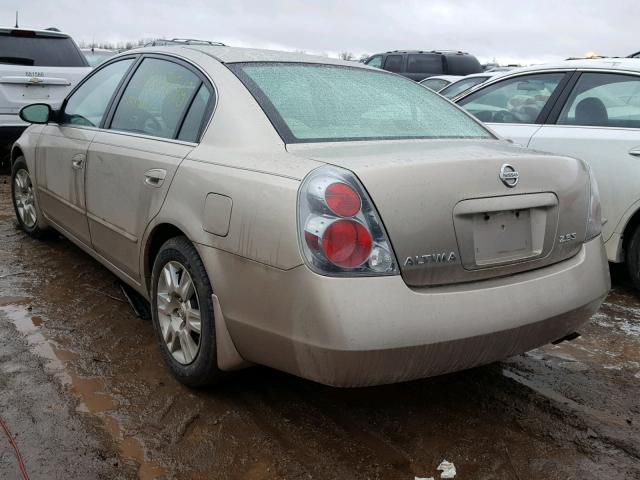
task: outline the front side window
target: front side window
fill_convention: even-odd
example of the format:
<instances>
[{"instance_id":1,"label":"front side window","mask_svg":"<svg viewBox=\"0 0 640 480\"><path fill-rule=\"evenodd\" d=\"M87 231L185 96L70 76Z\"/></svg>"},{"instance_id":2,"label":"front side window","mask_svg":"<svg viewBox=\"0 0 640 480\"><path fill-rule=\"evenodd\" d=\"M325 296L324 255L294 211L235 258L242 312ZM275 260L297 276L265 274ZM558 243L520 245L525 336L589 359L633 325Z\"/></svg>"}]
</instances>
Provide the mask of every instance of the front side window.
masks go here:
<instances>
[{"instance_id":1,"label":"front side window","mask_svg":"<svg viewBox=\"0 0 640 480\"><path fill-rule=\"evenodd\" d=\"M439 74L443 72L442 56L435 54L409 54L407 60L407 73L424 73Z\"/></svg>"},{"instance_id":2,"label":"front side window","mask_svg":"<svg viewBox=\"0 0 640 480\"><path fill-rule=\"evenodd\" d=\"M595 73L583 73L580 77L561 113L557 122L561 125L571 125L634 128L640 128L640 78L635 76L615 74Z\"/></svg>"},{"instance_id":3,"label":"front side window","mask_svg":"<svg viewBox=\"0 0 640 480\"><path fill-rule=\"evenodd\" d=\"M62 123L75 125L99 127L104 116L107 106L120 82L135 59L129 58L112 63L96 71L70 96L65 106L62 116Z\"/></svg>"},{"instance_id":4,"label":"front side window","mask_svg":"<svg viewBox=\"0 0 640 480\"><path fill-rule=\"evenodd\" d=\"M111 129L145 134L165 138L175 138L185 111L202 83L198 76L186 68L173 62L152 58L146 58L137 69L126 88L119 102L111 123Z\"/></svg>"},{"instance_id":5,"label":"front side window","mask_svg":"<svg viewBox=\"0 0 640 480\"><path fill-rule=\"evenodd\" d=\"M372 67L381 68L382 66L382 56L378 55L373 57L366 62L366 64Z\"/></svg>"},{"instance_id":6,"label":"front side window","mask_svg":"<svg viewBox=\"0 0 640 480\"><path fill-rule=\"evenodd\" d=\"M536 74L511 78L489 86L478 91L461 100L459 104L483 122L529 124L536 123L538 116L565 75L564 73L549 73L547 74Z\"/></svg>"},{"instance_id":7,"label":"front side window","mask_svg":"<svg viewBox=\"0 0 640 480\"><path fill-rule=\"evenodd\" d=\"M329 65L294 63L240 63L228 65L251 92L259 103L286 143L321 141L335 141L414 138L494 138L485 128L437 94L406 78L370 69Z\"/></svg>"},{"instance_id":8,"label":"front side window","mask_svg":"<svg viewBox=\"0 0 640 480\"><path fill-rule=\"evenodd\" d=\"M388 71L395 72L400 72L402 69L402 62L403 58L402 55L390 55L386 57L384 65L384 69Z\"/></svg>"},{"instance_id":9,"label":"front side window","mask_svg":"<svg viewBox=\"0 0 640 480\"><path fill-rule=\"evenodd\" d=\"M440 94L450 99L455 97L487 80L490 77L473 77L471 78L462 79L451 84L442 90Z\"/></svg>"}]
</instances>

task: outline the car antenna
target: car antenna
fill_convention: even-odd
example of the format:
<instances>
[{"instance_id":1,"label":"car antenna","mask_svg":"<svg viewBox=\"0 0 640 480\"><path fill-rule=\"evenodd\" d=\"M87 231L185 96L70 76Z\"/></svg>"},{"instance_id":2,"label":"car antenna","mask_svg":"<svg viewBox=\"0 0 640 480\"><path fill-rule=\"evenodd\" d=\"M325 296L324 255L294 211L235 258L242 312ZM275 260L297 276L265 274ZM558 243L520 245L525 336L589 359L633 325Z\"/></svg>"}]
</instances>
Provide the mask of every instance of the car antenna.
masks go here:
<instances>
[{"instance_id":1,"label":"car antenna","mask_svg":"<svg viewBox=\"0 0 640 480\"><path fill-rule=\"evenodd\" d=\"M15 28L19 28L18 21L18 11L16 11L16 19Z\"/></svg>"}]
</instances>

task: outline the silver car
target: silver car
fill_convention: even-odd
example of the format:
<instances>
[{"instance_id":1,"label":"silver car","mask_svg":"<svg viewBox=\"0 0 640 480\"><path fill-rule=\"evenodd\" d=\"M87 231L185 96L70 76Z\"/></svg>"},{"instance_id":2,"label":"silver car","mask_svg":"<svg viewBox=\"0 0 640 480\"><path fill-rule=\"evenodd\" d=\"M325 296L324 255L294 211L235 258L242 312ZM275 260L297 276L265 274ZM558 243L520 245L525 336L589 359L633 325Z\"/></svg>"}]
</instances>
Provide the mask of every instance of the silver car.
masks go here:
<instances>
[{"instance_id":1,"label":"silver car","mask_svg":"<svg viewBox=\"0 0 640 480\"><path fill-rule=\"evenodd\" d=\"M22 229L38 238L50 227L64 234L150 301L155 330L166 364L179 380L191 386L211 384L227 372L258 363L334 386L363 386L420 378L489 363L568 336L592 316L609 290L608 266L603 250L597 190L586 164L576 159L527 151L497 138L474 118L436 94L403 77L362 65L300 54L210 46L167 46L130 51L101 64L70 94L58 112L41 103L23 108L21 117L33 124L14 145L12 156L13 203Z\"/></svg>"}]
</instances>

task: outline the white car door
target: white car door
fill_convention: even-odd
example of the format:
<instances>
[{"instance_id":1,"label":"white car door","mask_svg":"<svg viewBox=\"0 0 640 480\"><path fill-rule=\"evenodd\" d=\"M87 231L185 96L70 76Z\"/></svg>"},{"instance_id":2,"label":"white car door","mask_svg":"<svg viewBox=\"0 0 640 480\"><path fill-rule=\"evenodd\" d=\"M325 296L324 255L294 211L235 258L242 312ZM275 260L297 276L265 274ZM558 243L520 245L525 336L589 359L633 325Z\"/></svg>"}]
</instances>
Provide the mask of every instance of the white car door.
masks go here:
<instances>
[{"instance_id":1,"label":"white car door","mask_svg":"<svg viewBox=\"0 0 640 480\"><path fill-rule=\"evenodd\" d=\"M58 227L79 241L87 245L91 244L86 214L85 193L85 166L87 153L90 143L96 134L108 104L124 75L133 62L131 57L110 64L92 74L67 100L60 115L58 124L52 123L45 126L40 137L36 157L36 181L39 203L45 216Z\"/></svg>"},{"instance_id":2,"label":"white car door","mask_svg":"<svg viewBox=\"0 0 640 480\"><path fill-rule=\"evenodd\" d=\"M530 73L507 78L479 89L467 96L460 99L457 103L485 123L493 130L501 136L511 140L516 144L527 147L531 138L542 125L542 118L558 96L568 73L564 72L550 72L548 73Z\"/></svg>"},{"instance_id":3,"label":"white car door","mask_svg":"<svg viewBox=\"0 0 640 480\"><path fill-rule=\"evenodd\" d=\"M553 124L544 125L534 136L529 146L536 149L578 157L588 162L595 175L601 196L603 216L608 220L602 229L605 242L612 239L617 248L606 247L610 260L619 262L617 245L627 220L638 209L640 202L640 76L636 75L602 72L586 72L581 74L566 102L556 116L549 119Z\"/></svg>"}]
</instances>

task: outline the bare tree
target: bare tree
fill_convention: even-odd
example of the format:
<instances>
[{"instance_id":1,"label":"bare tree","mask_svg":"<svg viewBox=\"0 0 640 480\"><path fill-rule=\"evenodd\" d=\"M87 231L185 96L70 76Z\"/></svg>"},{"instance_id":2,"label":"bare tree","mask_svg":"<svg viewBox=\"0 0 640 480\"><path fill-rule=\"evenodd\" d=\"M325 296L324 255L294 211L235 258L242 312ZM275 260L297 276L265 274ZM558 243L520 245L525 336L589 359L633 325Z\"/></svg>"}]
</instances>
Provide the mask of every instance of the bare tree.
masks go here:
<instances>
[{"instance_id":1,"label":"bare tree","mask_svg":"<svg viewBox=\"0 0 640 480\"><path fill-rule=\"evenodd\" d=\"M355 59L355 57L353 53L351 52L345 52L347 51L339 53L339 57L340 59L350 61Z\"/></svg>"}]
</instances>

